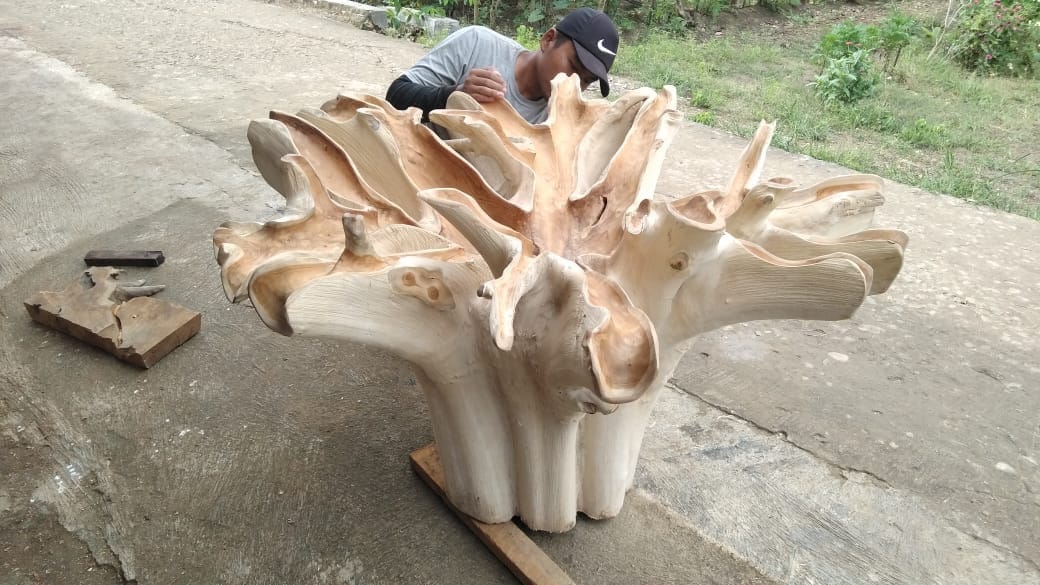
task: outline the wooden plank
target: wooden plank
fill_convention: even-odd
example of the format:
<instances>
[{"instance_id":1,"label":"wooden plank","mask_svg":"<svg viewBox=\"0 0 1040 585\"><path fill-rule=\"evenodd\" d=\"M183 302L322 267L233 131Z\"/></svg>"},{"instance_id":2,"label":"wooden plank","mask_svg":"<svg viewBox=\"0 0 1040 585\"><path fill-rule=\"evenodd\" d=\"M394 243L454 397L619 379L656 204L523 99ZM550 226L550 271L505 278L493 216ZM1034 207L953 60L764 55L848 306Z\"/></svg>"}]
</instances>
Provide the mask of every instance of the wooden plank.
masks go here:
<instances>
[{"instance_id":1,"label":"wooden plank","mask_svg":"<svg viewBox=\"0 0 1040 585\"><path fill-rule=\"evenodd\" d=\"M166 260L162 251L127 250L128 251L106 250L90 250L84 257L84 262L89 266L138 266L153 267L161 265Z\"/></svg>"},{"instance_id":2,"label":"wooden plank","mask_svg":"<svg viewBox=\"0 0 1040 585\"><path fill-rule=\"evenodd\" d=\"M520 581L526 585L575 585L573 580L549 557L513 522L498 524L487 524L473 519L456 508L448 499L445 491L442 465L434 443L410 453L410 457L413 467L418 474L430 487L458 516Z\"/></svg>"},{"instance_id":3,"label":"wooden plank","mask_svg":"<svg viewBox=\"0 0 1040 585\"><path fill-rule=\"evenodd\" d=\"M24 303L29 314L35 321L95 346L131 364L145 368L151 367L164 356L196 334L201 329L201 314L172 303L144 296L125 297L132 294L152 294L163 287L123 287L115 283L119 271L113 268L97 267L89 270L85 278L77 280L60 292L38 292Z\"/></svg>"}]
</instances>

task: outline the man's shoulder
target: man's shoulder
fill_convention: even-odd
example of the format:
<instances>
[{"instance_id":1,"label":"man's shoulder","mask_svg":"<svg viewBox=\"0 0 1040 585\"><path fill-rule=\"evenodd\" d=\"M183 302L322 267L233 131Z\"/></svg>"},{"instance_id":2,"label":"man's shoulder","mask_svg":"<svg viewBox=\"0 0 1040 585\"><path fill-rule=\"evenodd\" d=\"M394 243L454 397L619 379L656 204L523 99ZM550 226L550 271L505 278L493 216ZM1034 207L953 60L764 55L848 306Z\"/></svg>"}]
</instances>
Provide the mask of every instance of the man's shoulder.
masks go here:
<instances>
[{"instance_id":1,"label":"man's shoulder","mask_svg":"<svg viewBox=\"0 0 1040 585\"><path fill-rule=\"evenodd\" d=\"M478 25L465 26L447 37L444 42L467 42L482 45L499 45L513 47L520 47L521 45L515 40L505 36L489 28Z\"/></svg>"}]
</instances>

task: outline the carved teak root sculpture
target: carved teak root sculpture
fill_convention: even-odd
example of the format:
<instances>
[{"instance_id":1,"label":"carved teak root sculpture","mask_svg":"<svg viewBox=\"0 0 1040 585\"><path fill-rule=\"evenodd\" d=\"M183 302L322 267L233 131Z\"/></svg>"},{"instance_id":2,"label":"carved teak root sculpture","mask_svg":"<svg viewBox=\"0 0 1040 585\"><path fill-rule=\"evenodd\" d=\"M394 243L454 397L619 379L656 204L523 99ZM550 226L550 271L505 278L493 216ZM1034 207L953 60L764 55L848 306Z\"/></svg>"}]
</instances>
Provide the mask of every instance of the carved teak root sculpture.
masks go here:
<instances>
[{"instance_id":1,"label":"carved teak root sculpture","mask_svg":"<svg viewBox=\"0 0 1040 585\"><path fill-rule=\"evenodd\" d=\"M763 123L743 154L728 187L670 200L653 194L665 152L680 123L674 88L629 91L615 102L582 99L576 77L555 79L549 118L544 125L530 126L505 103L479 105L461 93L430 117L454 136L445 142L420 123L417 109L402 112L373 96L339 97L322 107L251 122L248 133L257 165L265 179L287 199L287 214L264 224L226 223L213 234L226 294L236 302L248 297L266 326L280 333L331 337L374 345L400 355L412 364L427 399L450 498L461 511L490 524L518 516L534 530L567 531L579 511L598 519L617 515L632 483L643 434L653 404L691 337L728 324L760 319L841 319L849 317L869 294L884 292L900 270L906 235L896 230L864 230L881 200L881 178L857 174L798 189L790 179L759 179L774 126Z\"/></svg>"}]
</instances>

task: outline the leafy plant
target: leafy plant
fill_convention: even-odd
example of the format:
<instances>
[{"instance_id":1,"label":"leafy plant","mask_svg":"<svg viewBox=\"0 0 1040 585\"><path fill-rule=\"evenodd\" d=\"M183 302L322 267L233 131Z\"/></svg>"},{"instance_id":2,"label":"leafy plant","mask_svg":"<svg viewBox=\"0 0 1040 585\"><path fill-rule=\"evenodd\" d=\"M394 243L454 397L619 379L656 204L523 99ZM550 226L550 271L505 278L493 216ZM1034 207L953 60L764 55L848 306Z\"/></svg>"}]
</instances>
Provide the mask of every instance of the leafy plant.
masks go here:
<instances>
[{"instance_id":1,"label":"leafy plant","mask_svg":"<svg viewBox=\"0 0 1040 585\"><path fill-rule=\"evenodd\" d=\"M950 53L956 62L971 70L1011 76L1031 76L1040 71L1040 3L1035 0L1016 1L1006 4L999 0L971 0L963 9L952 34Z\"/></svg>"},{"instance_id":2,"label":"leafy plant","mask_svg":"<svg viewBox=\"0 0 1040 585\"><path fill-rule=\"evenodd\" d=\"M524 24L522 24L516 27L516 31L514 37L519 43L527 49L533 51L538 50L540 43L541 36L536 30Z\"/></svg>"},{"instance_id":3,"label":"leafy plant","mask_svg":"<svg viewBox=\"0 0 1040 585\"><path fill-rule=\"evenodd\" d=\"M813 62L826 65L830 59L840 59L859 51L869 52L876 48L878 35L876 27L866 25L850 20L846 20L832 27L828 33L824 34L813 55Z\"/></svg>"},{"instance_id":4,"label":"leafy plant","mask_svg":"<svg viewBox=\"0 0 1040 585\"><path fill-rule=\"evenodd\" d=\"M873 32L877 47L884 53L884 63L883 70L887 72L894 69L904 48L908 46L914 38L920 36L924 30L914 17L892 9L887 16L876 28Z\"/></svg>"},{"instance_id":5,"label":"leafy plant","mask_svg":"<svg viewBox=\"0 0 1040 585\"><path fill-rule=\"evenodd\" d=\"M835 102L850 103L857 101L871 94L875 91L879 78L873 67L870 55L877 46L879 37L877 27L865 25L851 20L846 20L832 27L821 39L812 57L813 61L823 65L823 70L814 81L809 84L820 98L829 103Z\"/></svg>"},{"instance_id":6,"label":"leafy plant","mask_svg":"<svg viewBox=\"0 0 1040 585\"><path fill-rule=\"evenodd\" d=\"M829 103L834 102L851 103L873 94L876 90L878 75L874 70L867 50L859 49L849 54L835 58L828 58L827 62L822 73L814 81L809 84L823 101Z\"/></svg>"},{"instance_id":7,"label":"leafy plant","mask_svg":"<svg viewBox=\"0 0 1040 585\"><path fill-rule=\"evenodd\" d=\"M708 89L700 88L693 91L690 96L690 102L692 106L703 108L712 108L721 102L721 97L715 92Z\"/></svg>"},{"instance_id":8,"label":"leafy plant","mask_svg":"<svg viewBox=\"0 0 1040 585\"><path fill-rule=\"evenodd\" d=\"M917 118L912 125L903 128L899 136L904 140L915 145L939 148L944 147L948 147L950 143L950 138L945 126L941 124L932 124L921 118Z\"/></svg>"},{"instance_id":9,"label":"leafy plant","mask_svg":"<svg viewBox=\"0 0 1040 585\"><path fill-rule=\"evenodd\" d=\"M716 120L714 114L710 111L701 111L703 112L698 112L689 116L690 121L709 126L713 126Z\"/></svg>"}]
</instances>

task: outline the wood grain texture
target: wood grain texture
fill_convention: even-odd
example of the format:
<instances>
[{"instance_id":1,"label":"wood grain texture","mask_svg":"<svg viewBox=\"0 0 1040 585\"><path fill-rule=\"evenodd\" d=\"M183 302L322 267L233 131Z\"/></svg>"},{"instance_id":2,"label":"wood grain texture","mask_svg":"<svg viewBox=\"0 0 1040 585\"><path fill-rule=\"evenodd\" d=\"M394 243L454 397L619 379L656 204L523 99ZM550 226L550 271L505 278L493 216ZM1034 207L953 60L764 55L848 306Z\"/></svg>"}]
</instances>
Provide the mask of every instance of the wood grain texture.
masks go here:
<instances>
[{"instance_id":1,"label":"wood grain texture","mask_svg":"<svg viewBox=\"0 0 1040 585\"><path fill-rule=\"evenodd\" d=\"M124 361L143 368L149 368L174 349L195 335L201 329L201 314L172 303L140 295L154 294L163 287L123 286L117 283L118 270L106 267L88 270L85 278L78 279L61 292L39 292L23 303L33 320L99 348Z\"/></svg>"},{"instance_id":2,"label":"wood grain texture","mask_svg":"<svg viewBox=\"0 0 1040 585\"><path fill-rule=\"evenodd\" d=\"M434 443L410 453L410 458L414 469L430 487L459 517L521 582L527 585L574 585L574 581L550 558L514 523L487 524L473 519L460 511L452 504L445 493L443 473L439 456Z\"/></svg>"}]
</instances>

